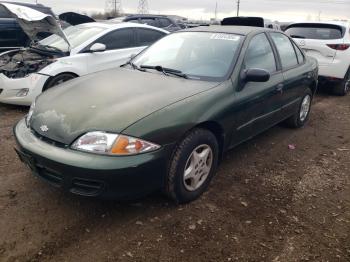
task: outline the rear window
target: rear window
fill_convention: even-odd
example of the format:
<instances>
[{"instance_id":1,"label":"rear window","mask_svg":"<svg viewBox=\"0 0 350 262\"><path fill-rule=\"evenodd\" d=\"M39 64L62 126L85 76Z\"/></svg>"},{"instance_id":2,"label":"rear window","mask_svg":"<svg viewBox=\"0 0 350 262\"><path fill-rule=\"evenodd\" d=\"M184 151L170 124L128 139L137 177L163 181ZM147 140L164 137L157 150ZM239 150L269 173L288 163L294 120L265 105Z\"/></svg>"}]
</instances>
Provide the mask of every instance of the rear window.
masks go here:
<instances>
[{"instance_id":1,"label":"rear window","mask_svg":"<svg viewBox=\"0 0 350 262\"><path fill-rule=\"evenodd\" d=\"M293 38L311 39L320 40L328 40L339 39L343 38L344 34L344 29L340 26L335 25L319 24L298 24L300 25L295 25L289 26L285 32L290 36Z\"/></svg>"}]
</instances>

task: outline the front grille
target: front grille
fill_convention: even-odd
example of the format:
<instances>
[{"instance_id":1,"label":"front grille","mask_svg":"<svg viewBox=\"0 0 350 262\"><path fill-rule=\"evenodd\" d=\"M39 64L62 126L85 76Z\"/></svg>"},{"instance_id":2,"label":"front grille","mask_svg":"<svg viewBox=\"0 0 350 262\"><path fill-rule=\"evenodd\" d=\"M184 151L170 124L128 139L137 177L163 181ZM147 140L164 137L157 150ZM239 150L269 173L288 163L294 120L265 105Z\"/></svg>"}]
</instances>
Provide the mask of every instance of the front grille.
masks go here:
<instances>
[{"instance_id":1,"label":"front grille","mask_svg":"<svg viewBox=\"0 0 350 262\"><path fill-rule=\"evenodd\" d=\"M105 186L103 182L88 180L78 179L74 179L73 178L71 190L70 188L71 193L84 196L97 196L101 193Z\"/></svg>"}]
</instances>

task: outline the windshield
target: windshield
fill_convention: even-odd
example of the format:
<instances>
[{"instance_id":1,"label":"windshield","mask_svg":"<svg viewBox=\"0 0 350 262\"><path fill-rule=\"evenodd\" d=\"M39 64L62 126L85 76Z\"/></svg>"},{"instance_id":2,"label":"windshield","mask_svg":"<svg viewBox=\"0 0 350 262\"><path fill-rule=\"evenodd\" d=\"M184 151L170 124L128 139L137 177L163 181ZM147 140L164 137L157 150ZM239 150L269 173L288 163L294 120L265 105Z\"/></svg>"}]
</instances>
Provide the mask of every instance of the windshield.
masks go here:
<instances>
[{"instance_id":1,"label":"windshield","mask_svg":"<svg viewBox=\"0 0 350 262\"><path fill-rule=\"evenodd\" d=\"M170 68L181 72L192 78L196 78L206 80L218 80L224 78L229 72L234 61L243 37L238 35L232 34L213 33L205 32L180 32L164 37L134 59L133 63L138 67L147 66L160 66L164 68Z\"/></svg>"},{"instance_id":2,"label":"windshield","mask_svg":"<svg viewBox=\"0 0 350 262\"><path fill-rule=\"evenodd\" d=\"M88 40L92 37L100 33L105 30L105 28L96 26L92 27L80 26L71 26L64 30L64 32L71 45L71 49L77 47L82 44ZM45 46L51 46L58 49L62 50L63 52L67 52L69 51L69 47L66 41L59 36L57 35L51 35L51 36L40 41L39 44Z\"/></svg>"}]
</instances>

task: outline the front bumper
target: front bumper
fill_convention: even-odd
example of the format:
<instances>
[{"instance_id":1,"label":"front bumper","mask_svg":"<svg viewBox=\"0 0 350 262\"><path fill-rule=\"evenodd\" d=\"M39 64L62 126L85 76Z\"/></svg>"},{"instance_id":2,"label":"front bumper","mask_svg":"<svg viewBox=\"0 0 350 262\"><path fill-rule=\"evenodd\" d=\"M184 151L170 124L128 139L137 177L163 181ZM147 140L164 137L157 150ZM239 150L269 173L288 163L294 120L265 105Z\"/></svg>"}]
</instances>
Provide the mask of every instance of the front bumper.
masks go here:
<instances>
[{"instance_id":1,"label":"front bumper","mask_svg":"<svg viewBox=\"0 0 350 262\"><path fill-rule=\"evenodd\" d=\"M4 74L0 74L0 103L29 106L34 101L37 96L41 94L43 88L46 82L50 77L46 75L36 74L32 74L27 77L16 79L7 78ZM19 91L26 88L30 90L27 95L23 97L18 97L16 96Z\"/></svg>"},{"instance_id":2,"label":"front bumper","mask_svg":"<svg viewBox=\"0 0 350 262\"><path fill-rule=\"evenodd\" d=\"M162 188L167 167L167 163L173 147L172 145L164 146L158 151L135 156L118 157L97 155L77 151L67 148L59 147L39 139L26 125L23 119L13 128L18 146L17 152L21 160L29 166L33 174L41 178L52 185L74 194L91 197L98 197L110 199L130 199L140 197Z\"/></svg>"}]
</instances>

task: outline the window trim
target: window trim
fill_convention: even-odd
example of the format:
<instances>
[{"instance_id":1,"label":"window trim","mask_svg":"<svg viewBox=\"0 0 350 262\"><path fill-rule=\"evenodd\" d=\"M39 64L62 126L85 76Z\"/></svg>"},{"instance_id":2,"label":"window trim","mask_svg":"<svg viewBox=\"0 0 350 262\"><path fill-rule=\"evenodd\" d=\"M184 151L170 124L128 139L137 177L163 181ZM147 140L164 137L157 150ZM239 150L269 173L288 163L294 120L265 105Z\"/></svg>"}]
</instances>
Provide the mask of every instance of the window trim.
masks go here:
<instances>
[{"instance_id":1,"label":"window trim","mask_svg":"<svg viewBox=\"0 0 350 262\"><path fill-rule=\"evenodd\" d=\"M290 39L294 48L297 58L299 66L300 65L302 65L306 63L306 58L304 53L299 46L292 40L294 39ZM303 59L303 60L301 63L299 60L299 56L297 54L297 49L299 50L302 55Z\"/></svg>"}]
</instances>

